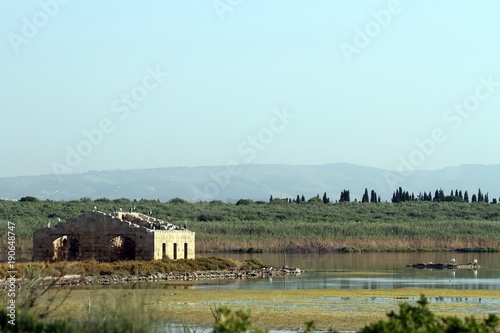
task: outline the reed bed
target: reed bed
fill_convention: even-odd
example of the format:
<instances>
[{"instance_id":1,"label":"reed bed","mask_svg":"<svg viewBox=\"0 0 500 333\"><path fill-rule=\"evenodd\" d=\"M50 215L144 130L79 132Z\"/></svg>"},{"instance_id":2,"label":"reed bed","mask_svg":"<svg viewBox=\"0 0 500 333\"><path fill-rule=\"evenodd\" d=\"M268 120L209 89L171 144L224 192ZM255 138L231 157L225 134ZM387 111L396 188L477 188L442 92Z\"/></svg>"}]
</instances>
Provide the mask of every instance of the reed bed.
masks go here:
<instances>
[{"instance_id":1,"label":"reed bed","mask_svg":"<svg viewBox=\"0 0 500 333\"><path fill-rule=\"evenodd\" d=\"M455 250L499 251L500 247L500 204L449 202L406 202L397 204L389 203L341 203L337 204L309 203L287 203L280 201L268 203L247 201L243 204L231 204L218 201L189 203L179 199L164 203L154 200L131 201L127 199L110 200L106 199L93 200L84 199L66 202L54 201L18 202L0 200L0 218L2 222L11 221L16 223L17 251L30 251L33 231L47 227L49 222L54 224L90 211L96 206L100 211L112 213L114 207L134 207L141 212L154 211L153 215L161 219L170 219L172 223L181 224L187 223L189 229L196 232L197 251L245 251L255 249L265 251L340 251L349 250L372 251ZM6 248L7 237L0 235L0 248ZM5 228L0 232L7 233Z\"/></svg>"}]
</instances>

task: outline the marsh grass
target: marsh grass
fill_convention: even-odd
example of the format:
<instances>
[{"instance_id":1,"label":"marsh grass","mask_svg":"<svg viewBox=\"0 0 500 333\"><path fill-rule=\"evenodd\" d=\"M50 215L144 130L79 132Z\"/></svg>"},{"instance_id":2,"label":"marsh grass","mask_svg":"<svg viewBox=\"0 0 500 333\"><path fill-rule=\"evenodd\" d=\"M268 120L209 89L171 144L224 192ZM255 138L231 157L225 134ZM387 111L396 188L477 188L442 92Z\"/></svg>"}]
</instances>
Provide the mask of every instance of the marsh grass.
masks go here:
<instances>
[{"instance_id":1,"label":"marsh grass","mask_svg":"<svg viewBox=\"0 0 500 333\"><path fill-rule=\"evenodd\" d=\"M213 257L200 257L196 259L169 260L171 259L148 261L132 261L100 262L93 260L75 261L69 262L65 261L49 263L33 262L28 262L16 263L16 267L19 272L23 272L20 278L29 279L31 272L37 271L40 277L50 276L53 277L61 277L65 275L82 275L95 276L116 274L121 276L142 275L149 275L159 273L203 271L215 271L219 270L223 271L241 268L243 264L233 260ZM0 265L0 277L7 277L9 268L7 262Z\"/></svg>"},{"instance_id":2,"label":"marsh grass","mask_svg":"<svg viewBox=\"0 0 500 333\"><path fill-rule=\"evenodd\" d=\"M180 200L164 203L154 200L131 201L127 199L107 200L82 199L68 202L50 201L24 202L0 201L0 216L3 221L9 220L16 223L18 250L30 250L33 231L46 227L48 222L57 223L56 217L66 220L91 211L96 204L99 210L110 213L113 206L122 207L136 206L137 211L153 210L156 217L164 219L169 216L174 224L182 224L187 221L189 229L196 232L197 252L248 250L252 248L267 251L339 251L350 248L366 251L460 250L475 249L485 249L497 252L500 248L500 204L448 202L406 202L397 204L389 203L348 203L330 204L314 203L288 204L284 202L235 204L216 202L206 202L190 203ZM6 248L6 237L0 236L0 247Z\"/></svg>"},{"instance_id":3,"label":"marsh grass","mask_svg":"<svg viewBox=\"0 0 500 333\"><path fill-rule=\"evenodd\" d=\"M121 333L125 332L144 333L149 333L153 332L155 320L155 312L151 311L147 311L142 302L131 301L127 295L120 297L109 297L91 300L89 297L85 302L85 318L74 321L77 331L82 333L91 332L98 332Z\"/></svg>"}]
</instances>

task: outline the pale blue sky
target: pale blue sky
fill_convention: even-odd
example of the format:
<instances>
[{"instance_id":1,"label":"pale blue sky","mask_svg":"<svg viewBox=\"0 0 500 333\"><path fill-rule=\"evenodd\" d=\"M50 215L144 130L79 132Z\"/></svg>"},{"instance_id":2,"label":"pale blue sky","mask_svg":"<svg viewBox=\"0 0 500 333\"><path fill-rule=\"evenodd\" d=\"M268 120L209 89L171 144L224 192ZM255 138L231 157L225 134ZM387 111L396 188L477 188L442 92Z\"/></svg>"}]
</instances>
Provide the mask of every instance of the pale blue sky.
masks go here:
<instances>
[{"instance_id":1,"label":"pale blue sky","mask_svg":"<svg viewBox=\"0 0 500 333\"><path fill-rule=\"evenodd\" d=\"M229 163L318 164L345 162L394 170L407 168L434 169L463 164L500 164L500 141L498 137L500 118L500 1L377 1L292 0L116 1L43 0L39 1L0 0L0 177L98 170L211 165L225 165ZM94 134L93 142L85 136L84 131ZM124 95L132 96L127 105ZM92 129L100 127L102 136ZM432 138L435 128L439 134Z\"/></svg>"}]
</instances>

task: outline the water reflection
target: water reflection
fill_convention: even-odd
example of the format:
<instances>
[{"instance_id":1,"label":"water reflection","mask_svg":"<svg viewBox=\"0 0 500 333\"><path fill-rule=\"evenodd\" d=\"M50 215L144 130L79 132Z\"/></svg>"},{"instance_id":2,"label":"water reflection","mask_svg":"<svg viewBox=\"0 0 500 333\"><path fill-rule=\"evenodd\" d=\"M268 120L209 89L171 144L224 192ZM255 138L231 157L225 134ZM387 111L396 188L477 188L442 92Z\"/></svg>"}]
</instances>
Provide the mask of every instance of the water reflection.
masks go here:
<instances>
[{"instance_id":1,"label":"water reflection","mask_svg":"<svg viewBox=\"0 0 500 333\"><path fill-rule=\"evenodd\" d=\"M291 267L299 267L307 272L297 277L227 281L221 284L217 282L199 283L198 288L206 288L221 287L231 289L388 289L411 288L448 289L500 289L500 254L496 253L362 253L340 254L286 254L286 264ZM457 263L470 263L476 258L481 266L478 270L461 269L457 270L424 269L408 268L407 264L426 262L443 263L448 263L453 256ZM217 256L242 260L249 259L255 257L267 264L279 267L285 263L285 255L280 253L271 254L217 254Z\"/></svg>"}]
</instances>

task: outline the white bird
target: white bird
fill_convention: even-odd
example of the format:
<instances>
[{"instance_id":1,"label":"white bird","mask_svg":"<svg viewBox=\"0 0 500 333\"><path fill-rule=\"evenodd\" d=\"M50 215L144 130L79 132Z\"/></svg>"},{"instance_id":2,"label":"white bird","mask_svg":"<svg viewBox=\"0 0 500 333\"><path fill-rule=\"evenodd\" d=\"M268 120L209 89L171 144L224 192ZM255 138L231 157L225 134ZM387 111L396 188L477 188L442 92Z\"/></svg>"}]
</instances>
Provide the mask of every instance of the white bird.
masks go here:
<instances>
[{"instance_id":1,"label":"white bird","mask_svg":"<svg viewBox=\"0 0 500 333\"><path fill-rule=\"evenodd\" d=\"M456 262L455 258L453 258L449 261L452 263L455 263Z\"/></svg>"},{"instance_id":2,"label":"white bird","mask_svg":"<svg viewBox=\"0 0 500 333\"><path fill-rule=\"evenodd\" d=\"M478 263L477 259L474 259L473 262L473 264L477 264Z\"/></svg>"},{"instance_id":3,"label":"white bird","mask_svg":"<svg viewBox=\"0 0 500 333\"><path fill-rule=\"evenodd\" d=\"M48 228L50 228L50 226L51 222L49 220L48 224Z\"/></svg>"}]
</instances>

